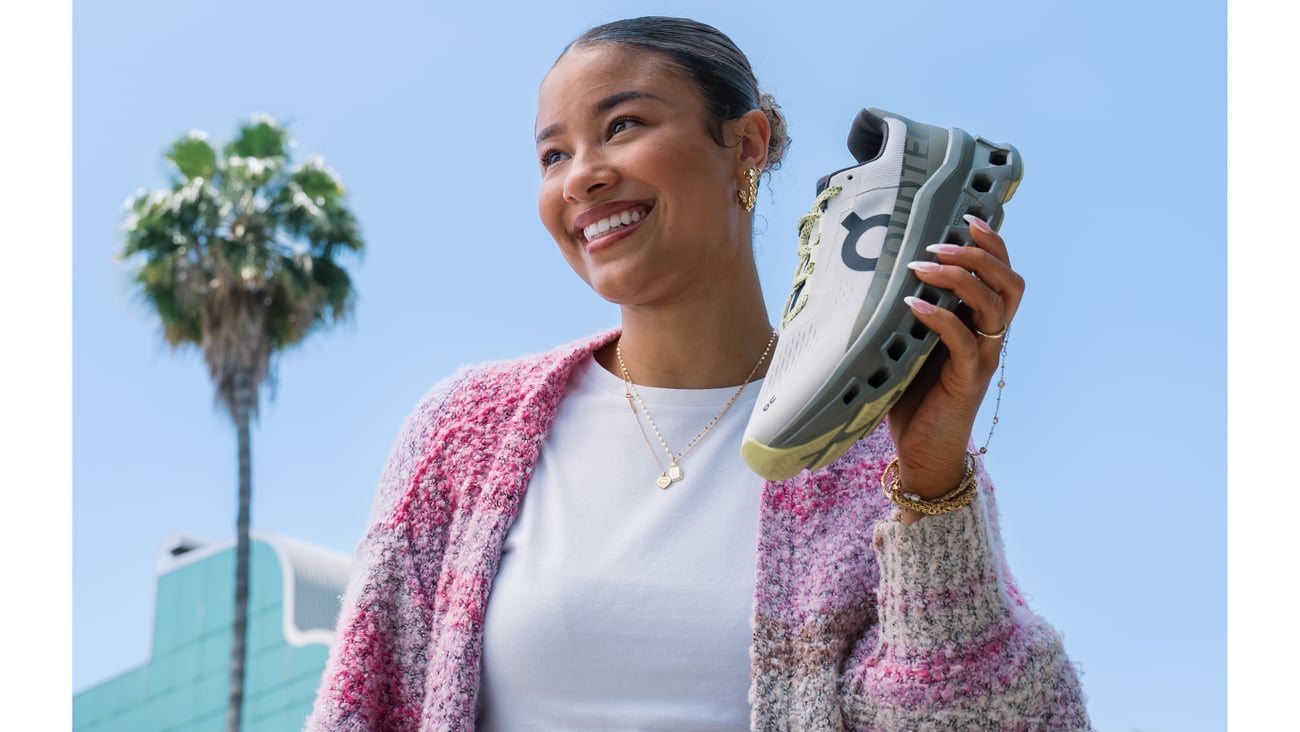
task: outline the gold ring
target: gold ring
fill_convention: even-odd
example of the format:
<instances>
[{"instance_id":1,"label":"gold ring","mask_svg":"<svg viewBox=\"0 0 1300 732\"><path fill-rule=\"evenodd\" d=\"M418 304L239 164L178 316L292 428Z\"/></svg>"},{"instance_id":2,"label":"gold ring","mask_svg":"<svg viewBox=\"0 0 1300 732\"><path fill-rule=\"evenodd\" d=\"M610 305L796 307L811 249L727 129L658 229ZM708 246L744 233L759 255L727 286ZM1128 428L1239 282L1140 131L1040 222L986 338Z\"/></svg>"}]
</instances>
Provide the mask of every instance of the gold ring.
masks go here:
<instances>
[{"instance_id":1,"label":"gold ring","mask_svg":"<svg viewBox=\"0 0 1300 732\"><path fill-rule=\"evenodd\" d=\"M993 334L985 333L977 328L975 329L975 333L980 336L986 338L998 340L1003 338L1007 331L1007 326L1005 323L1001 330Z\"/></svg>"}]
</instances>

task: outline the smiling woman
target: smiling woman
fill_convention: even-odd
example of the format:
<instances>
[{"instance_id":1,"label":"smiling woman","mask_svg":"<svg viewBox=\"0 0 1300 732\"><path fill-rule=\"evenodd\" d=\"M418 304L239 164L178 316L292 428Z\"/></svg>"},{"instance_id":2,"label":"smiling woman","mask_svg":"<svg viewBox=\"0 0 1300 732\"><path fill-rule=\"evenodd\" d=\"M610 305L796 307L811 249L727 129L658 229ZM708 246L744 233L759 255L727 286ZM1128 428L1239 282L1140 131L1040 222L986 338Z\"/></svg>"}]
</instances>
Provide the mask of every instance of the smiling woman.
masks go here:
<instances>
[{"instance_id":1,"label":"smiling woman","mask_svg":"<svg viewBox=\"0 0 1300 732\"><path fill-rule=\"evenodd\" d=\"M687 318L707 303L737 302L754 315L755 347L761 349L768 332L750 242L750 215L735 203L749 169L764 168L770 127L763 112L754 110L720 124L721 145L708 134L705 101L688 76L666 60L634 48L602 43L577 46L562 56L543 82L539 96L538 141L542 172L539 208L542 220L572 268L605 299L659 318ZM736 361L715 377L714 386L737 383ZM601 229L600 222L628 215L629 225ZM649 385L661 385L659 376L648 371ZM736 267L753 276L737 276ZM627 333L628 349L635 337Z\"/></svg>"},{"instance_id":2,"label":"smiling woman","mask_svg":"<svg viewBox=\"0 0 1300 732\"><path fill-rule=\"evenodd\" d=\"M595 292L620 307L621 327L538 355L464 369L436 386L410 416L391 455L344 602L337 639L309 728L321 730L1089 729L1077 676L1055 632L1027 609L1003 561L987 474L966 450L976 410L997 363L999 333L981 333L952 312L918 303L914 315L948 347L877 428L830 465L783 480L764 480L746 468L738 449L777 344L759 286L752 244L753 210L761 174L778 165L788 142L779 108L757 85L744 55L719 30L687 19L639 18L593 28L567 47L540 84L535 134L541 175L538 213L568 263ZM945 252L917 277L962 299L975 323L1011 322L1023 288L998 234L972 220L972 246ZM882 477L890 475L908 491L881 494Z\"/></svg>"}]
</instances>

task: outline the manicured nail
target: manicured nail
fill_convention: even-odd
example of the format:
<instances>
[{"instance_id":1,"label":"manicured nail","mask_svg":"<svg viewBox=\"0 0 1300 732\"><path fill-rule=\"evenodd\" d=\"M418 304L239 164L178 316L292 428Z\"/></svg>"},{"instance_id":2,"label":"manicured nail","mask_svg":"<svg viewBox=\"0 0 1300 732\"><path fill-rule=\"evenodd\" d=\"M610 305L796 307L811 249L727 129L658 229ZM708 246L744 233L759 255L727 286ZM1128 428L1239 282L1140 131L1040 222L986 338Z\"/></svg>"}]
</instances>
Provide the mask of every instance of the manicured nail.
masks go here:
<instances>
[{"instance_id":1,"label":"manicured nail","mask_svg":"<svg viewBox=\"0 0 1300 732\"><path fill-rule=\"evenodd\" d=\"M986 233L993 233L993 231L989 225L982 219L971 214L967 214L962 217L968 224Z\"/></svg>"},{"instance_id":2,"label":"manicured nail","mask_svg":"<svg viewBox=\"0 0 1300 732\"><path fill-rule=\"evenodd\" d=\"M904 302L916 312L927 315L936 312L936 307L932 304L919 298L912 296L904 297Z\"/></svg>"},{"instance_id":3,"label":"manicured nail","mask_svg":"<svg viewBox=\"0 0 1300 732\"><path fill-rule=\"evenodd\" d=\"M959 245L940 243L942 244L932 244L927 247L927 251L934 253L950 255L955 254L961 251L962 247Z\"/></svg>"},{"instance_id":4,"label":"manicured nail","mask_svg":"<svg viewBox=\"0 0 1300 732\"><path fill-rule=\"evenodd\" d=\"M907 264L909 269L920 272L933 273L940 270L940 265L932 262L924 261L914 261Z\"/></svg>"}]
</instances>

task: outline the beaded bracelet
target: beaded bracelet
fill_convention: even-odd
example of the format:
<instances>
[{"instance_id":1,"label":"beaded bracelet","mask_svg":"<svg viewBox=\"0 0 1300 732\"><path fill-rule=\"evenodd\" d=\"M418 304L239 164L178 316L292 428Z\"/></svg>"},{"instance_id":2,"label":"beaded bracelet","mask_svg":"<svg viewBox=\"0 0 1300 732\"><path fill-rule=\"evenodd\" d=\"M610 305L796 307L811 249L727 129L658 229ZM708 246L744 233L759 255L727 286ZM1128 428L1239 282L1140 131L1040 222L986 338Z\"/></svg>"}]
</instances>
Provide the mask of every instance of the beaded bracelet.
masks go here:
<instances>
[{"instance_id":1,"label":"beaded bracelet","mask_svg":"<svg viewBox=\"0 0 1300 732\"><path fill-rule=\"evenodd\" d=\"M902 492L898 457L893 458L888 464L881 478L882 489L885 495L892 503L904 509L927 515L936 515L957 510L970 504L976 496L978 483L976 472L975 454L967 452L964 473L957 487L953 490L935 499L923 501L918 494Z\"/></svg>"}]
</instances>

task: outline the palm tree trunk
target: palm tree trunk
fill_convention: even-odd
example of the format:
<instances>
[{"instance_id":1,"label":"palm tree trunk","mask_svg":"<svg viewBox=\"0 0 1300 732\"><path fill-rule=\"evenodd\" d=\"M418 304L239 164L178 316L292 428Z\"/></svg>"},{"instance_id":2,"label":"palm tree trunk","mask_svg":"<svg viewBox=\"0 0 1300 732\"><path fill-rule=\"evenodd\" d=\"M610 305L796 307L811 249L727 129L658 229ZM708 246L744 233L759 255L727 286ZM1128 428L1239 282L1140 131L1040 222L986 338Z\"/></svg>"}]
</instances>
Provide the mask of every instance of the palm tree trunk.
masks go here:
<instances>
[{"instance_id":1,"label":"palm tree trunk","mask_svg":"<svg viewBox=\"0 0 1300 732\"><path fill-rule=\"evenodd\" d=\"M240 732L244 690L249 591L250 545L249 537L251 492L250 415L252 400L251 368L239 367L235 377L235 419L238 435L239 497L236 532L237 536L233 628L230 668L231 672L226 727L226 732Z\"/></svg>"}]
</instances>

